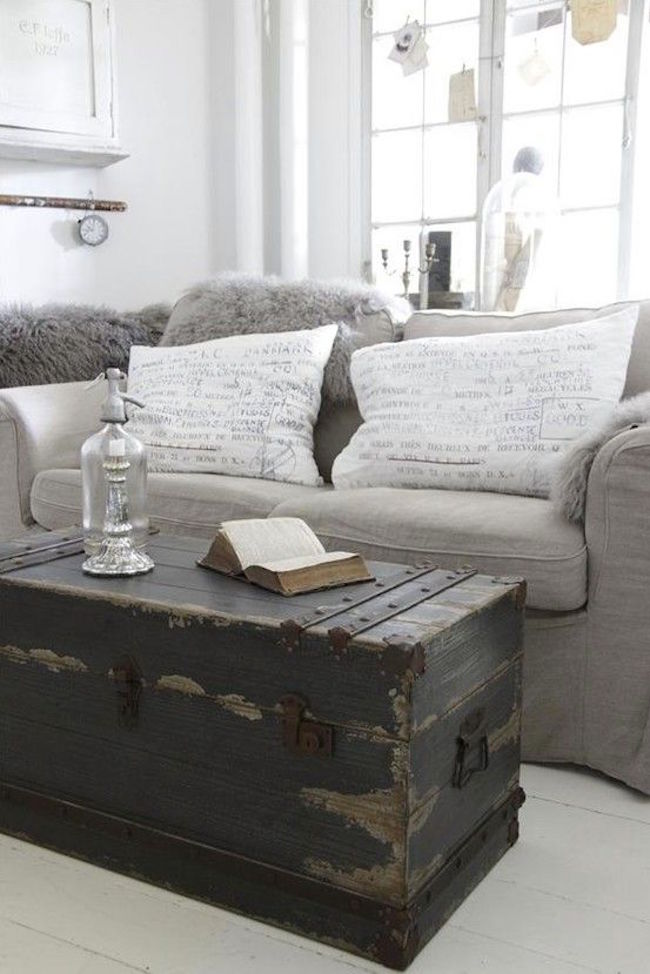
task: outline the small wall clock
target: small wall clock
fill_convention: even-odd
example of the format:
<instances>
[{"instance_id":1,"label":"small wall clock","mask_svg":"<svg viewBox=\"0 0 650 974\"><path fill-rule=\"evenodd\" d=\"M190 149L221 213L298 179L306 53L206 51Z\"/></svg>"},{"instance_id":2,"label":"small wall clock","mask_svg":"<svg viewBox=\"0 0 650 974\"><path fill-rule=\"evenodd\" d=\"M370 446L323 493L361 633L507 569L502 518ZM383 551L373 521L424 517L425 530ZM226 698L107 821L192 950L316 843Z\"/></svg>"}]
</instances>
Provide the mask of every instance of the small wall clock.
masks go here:
<instances>
[{"instance_id":1,"label":"small wall clock","mask_svg":"<svg viewBox=\"0 0 650 974\"><path fill-rule=\"evenodd\" d=\"M79 221L79 234L82 241L86 244L92 246L97 246L103 243L107 239L109 232L108 224L104 218L95 213L89 213Z\"/></svg>"}]
</instances>

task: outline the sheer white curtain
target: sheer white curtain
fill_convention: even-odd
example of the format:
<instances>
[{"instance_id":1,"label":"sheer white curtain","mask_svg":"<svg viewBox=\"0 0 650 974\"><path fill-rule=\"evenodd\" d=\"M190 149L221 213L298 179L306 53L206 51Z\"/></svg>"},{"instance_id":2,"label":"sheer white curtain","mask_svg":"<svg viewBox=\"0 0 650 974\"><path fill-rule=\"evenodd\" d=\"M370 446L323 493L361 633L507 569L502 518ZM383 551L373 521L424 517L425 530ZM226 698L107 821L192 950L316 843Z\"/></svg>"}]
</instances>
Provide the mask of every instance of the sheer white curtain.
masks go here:
<instances>
[{"instance_id":1,"label":"sheer white curtain","mask_svg":"<svg viewBox=\"0 0 650 974\"><path fill-rule=\"evenodd\" d=\"M276 273L288 278L304 277L308 272L308 24L308 0L234 0L234 138L235 253L237 269L258 273Z\"/></svg>"},{"instance_id":2,"label":"sheer white curtain","mask_svg":"<svg viewBox=\"0 0 650 974\"><path fill-rule=\"evenodd\" d=\"M350 276L361 275L362 234L370 219L361 206L363 197L361 35L364 24L362 5L354 0L205 0L223 9L214 26L219 35L221 78L225 61L232 63L231 95L221 88L216 94L222 116L232 117L232 147L225 131L217 137L222 159L228 156L226 182L219 187L220 212L227 225L218 227L220 265L256 273L275 273L288 278ZM230 235L224 248L223 235Z\"/></svg>"},{"instance_id":3,"label":"sheer white curtain","mask_svg":"<svg viewBox=\"0 0 650 974\"><path fill-rule=\"evenodd\" d=\"M233 30L234 52L234 186L235 218L234 238L237 269L261 273L264 265L264 254L262 224L263 202L263 168L264 162L262 116L262 21L260 0L235 0Z\"/></svg>"}]
</instances>

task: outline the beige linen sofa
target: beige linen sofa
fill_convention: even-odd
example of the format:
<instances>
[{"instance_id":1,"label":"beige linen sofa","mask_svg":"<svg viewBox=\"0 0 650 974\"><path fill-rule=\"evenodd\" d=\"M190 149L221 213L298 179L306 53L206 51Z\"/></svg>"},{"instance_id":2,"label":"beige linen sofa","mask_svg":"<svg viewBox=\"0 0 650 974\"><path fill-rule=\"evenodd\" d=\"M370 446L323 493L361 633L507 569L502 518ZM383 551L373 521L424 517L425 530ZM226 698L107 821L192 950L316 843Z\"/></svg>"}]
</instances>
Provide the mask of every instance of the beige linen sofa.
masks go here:
<instances>
[{"instance_id":1,"label":"beige linen sofa","mask_svg":"<svg viewBox=\"0 0 650 974\"><path fill-rule=\"evenodd\" d=\"M620 432L602 447L590 474L585 529L562 519L547 500L482 492L384 489L334 491L329 483L318 488L208 474L151 474L149 482L149 505L153 523L165 531L211 538L219 520L235 517L296 516L306 519L328 548L355 549L372 558L408 563L426 554L445 566L470 564L489 574L526 577L528 584L524 682L523 753L526 760L587 764L650 794L650 425ZM102 388L86 392L82 383L10 389L0 392L0 536L6 538L38 526L51 529L79 522L81 504L79 447L89 432L97 427ZM514 317L430 312L415 313L406 325L404 338L542 328L593 317L593 311L575 310ZM314 435L317 460L326 482L332 462L360 421L354 407L342 407L321 416ZM650 304L642 304L627 380L626 396L650 389ZM387 317L375 314L362 322L361 344L399 339ZM179 313L192 314L182 300Z\"/></svg>"}]
</instances>

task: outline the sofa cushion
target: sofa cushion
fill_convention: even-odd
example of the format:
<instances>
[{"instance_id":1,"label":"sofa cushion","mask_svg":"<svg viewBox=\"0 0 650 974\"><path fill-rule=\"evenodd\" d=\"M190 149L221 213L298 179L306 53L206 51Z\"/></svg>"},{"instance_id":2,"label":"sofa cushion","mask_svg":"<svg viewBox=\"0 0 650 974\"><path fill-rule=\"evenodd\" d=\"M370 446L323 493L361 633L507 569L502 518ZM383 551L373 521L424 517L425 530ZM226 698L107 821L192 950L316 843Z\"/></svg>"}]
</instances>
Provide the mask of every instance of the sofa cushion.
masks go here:
<instances>
[{"instance_id":1,"label":"sofa cushion","mask_svg":"<svg viewBox=\"0 0 650 974\"><path fill-rule=\"evenodd\" d=\"M350 356L355 349L381 342L392 342L400 339L411 309L407 301L360 281L286 281L276 277L260 277L226 271L213 279L195 285L176 303L161 342L163 346L183 345L231 335L299 330L336 322L341 324L324 376L321 411L314 431L316 460L321 474L328 481L333 458L341 451L360 422L349 374Z\"/></svg>"},{"instance_id":2,"label":"sofa cushion","mask_svg":"<svg viewBox=\"0 0 650 974\"><path fill-rule=\"evenodd\" d=\"M127 430L147 445L149 470L158 472L215 473L318 486L323 482L313 457L313 429L319 412L324 371L338 330L336 323L315 329L291 332L239 335L184 346L152 348L134 345L130 354L128 393L144 406L130 414Z\"/></svg>"},{"instance_id":3,"label":"sofa cushion","mask_svg":"<svg viewBox=\"0 0 650 974\"><path fill-rule=\"evenodd\" d=\"M631 303L618 303L598 309L566 309L510 315L505 313L425 311L415 312L405 326L404 339L438 336L457 336L509 331L521 331L551 328L570 323L586 321L627 307ZM628 397L650 389L650 300L640 302L638 322L635 332L623 396Z\"/></svg>"},{"instance_id":4,"label":"sofa cushion","mask_svg":"<svg viewBox=\"0 0 650 974\"><path fill-rule=\"evenodd\" d=\"M177 474L151 473L148 478L148 495L151 524L166 532L212 538L219 522L231 518L264 517L281 502L292 499L297 501L301 496L317 490L319 494L328 492L327 488L312 488L291 484L247 478L209 474ZM39 473L34 480L31 493L32 515L38 524L48 529L60 528L75 523L81 523L81 476L79 470L51 469Z\"/></svg>"},{"instance_id":5,"label":"sofa cushion","mask_svg":"<svg viewBox=\"0 0 650 974\"><path fill-rule=\"evenodd\" d=\"M528 605L535 608L562 611L580 608L586 601L587 557L583 531L557 514L548 500L492 493L427 489L361 488L352 490L318 491L287 499L274 508L271 516L297 516L303 518L319 536L327 549L354 550L374 559L407 563L429 556L447 568L467 564L489 574L525 577L528 582Z\"/></svg>"},{"instance_id":6,"label":"sofa cushion","mask_svg":"<svg viewBox=\"0 0 650 974\"><path fill-rule=\"evenodd\" d=\"M381 344L354 352L350 372L364 423L332 465L332 480L336 488L385 487L484 490L547 498L560 456L569 442L600 421L619 401L624 385L639 306L634 305L592 322L579 322L552 329L467 336L426 337L394 344Z\"/></svg>"}]
</instances>

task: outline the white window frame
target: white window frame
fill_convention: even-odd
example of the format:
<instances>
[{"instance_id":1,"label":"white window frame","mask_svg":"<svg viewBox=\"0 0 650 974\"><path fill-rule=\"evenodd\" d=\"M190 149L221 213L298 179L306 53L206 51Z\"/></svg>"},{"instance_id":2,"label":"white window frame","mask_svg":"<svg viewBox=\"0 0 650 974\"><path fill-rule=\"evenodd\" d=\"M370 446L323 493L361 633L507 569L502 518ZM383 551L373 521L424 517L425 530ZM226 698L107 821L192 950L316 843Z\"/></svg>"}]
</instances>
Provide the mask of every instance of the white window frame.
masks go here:
<instances>
[{"instance_id":1,"label":"white window frame","mask_svg":"<svg viewBox=\"0 0 650 974\"><path fill-rule=\"evenodd\" d=\"M372 42L372 0L360 0L362 12L362 31L361 74L363 87L362 110L362 143L363 183L361 191L362 239L362 275L369 280L373 277L372 230L383 226L410 224L417 228L465 222L476 222L475 288L478 307L482 207L489 189L501 178L503 119L507 118L559 113L561 121L565 113L583 108L617 104L623 107L623 130L621 134L621 176L618 202L602 206L564 207L562 213L615 209L619 214L617 296L619 300L627 298L629 288L633 219L634 168L635 157L634 134L636 130L638 90L643 33L647 22L648 0L630 0L625 86L622 98L601 100L575 106L565 106L560 95L560 103L554 107L504 114L503 108L507 0L481 0L479 20L479 66L477 82L477 212L471 216L435 218L424 218L419 221L372 221L371 177L372 155ZM522 6L521 11L528 9L537 11L557 7L557 0L548 0L547 4L532 0L529 7ZM565 50L569 19L565 16L564 21ZM560 136L558 171L561 165L562 141ZM409 129L430 128L429 124L421 126L408 126ZM462 18L447 25L475 19Z\"/></svg>"}]
</instances>

